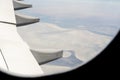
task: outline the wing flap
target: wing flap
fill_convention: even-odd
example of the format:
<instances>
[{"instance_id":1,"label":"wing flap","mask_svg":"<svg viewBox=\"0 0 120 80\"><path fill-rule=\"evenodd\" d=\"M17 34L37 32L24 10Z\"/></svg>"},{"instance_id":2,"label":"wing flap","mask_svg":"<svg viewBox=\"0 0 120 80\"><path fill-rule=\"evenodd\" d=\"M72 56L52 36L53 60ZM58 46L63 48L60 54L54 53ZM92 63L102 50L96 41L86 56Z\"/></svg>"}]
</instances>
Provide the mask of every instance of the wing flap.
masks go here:
<instances>
[{"instance_id":1,"label":"wing flap","mask_svg":"<svg viewBox=\"0 0 120 80\"><path fill-rule=\"evenodd\" d=\"M35 17L28 16L16 13L18 14L14 15L16 16L16 20L17 24L15 25L20 26L22 26L34 23L39 22L40 19Z\"/></svg>"},{"instance_id":2,"label":"wing flap","mask_svg":"<svg viewBox=\"0 0 120 80\"><path fill-rule=\"evenodd\" d=\"M51 49L42 49L44 50L38 49L40 50L31 49L31 51L37 61L40 65L43 64L44 64L51 61L61 58L63 55L63 50Z\"/></svg>"},{"instance_id":3,"label":"wing flap","mask_svg":"<svg viewBox=\"0 0 120 80\"><path fill-rule=\"evenodd\" d=\"M28 4L26 4L20 1L14 0L13 2L14 6L14 9L17 10L28 8L32 7L32 5Z\"/></svg>"}]
</instances>

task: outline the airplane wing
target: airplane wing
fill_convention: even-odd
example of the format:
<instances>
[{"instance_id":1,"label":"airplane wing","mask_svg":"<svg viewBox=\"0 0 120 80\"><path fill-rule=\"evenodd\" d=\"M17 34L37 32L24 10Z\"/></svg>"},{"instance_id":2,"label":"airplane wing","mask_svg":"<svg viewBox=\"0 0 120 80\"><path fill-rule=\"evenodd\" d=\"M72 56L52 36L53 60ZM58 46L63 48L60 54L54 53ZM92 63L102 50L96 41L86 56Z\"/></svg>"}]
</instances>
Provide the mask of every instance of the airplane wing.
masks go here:
<instances>
[{"instance_id":1,"label":"airplane wing","mask_svg":"<svg viewBox=\"0 0 120 80\"><path fill-rule=\"evenodd\" d=\"M1 70L2 68L6 71L12 72L18 74L27 76L31 76L42 75L43 73L42 69L41 68L32 54L29 48L29 47L23 40L19 35L17 32L17 27L16 29L17 22L20 22L18 21L17 21L14 10L15 9L13 5L16 5L14 4L13 4L13 0L0 0L0 62L1 60L0 65ZM32 22L36 22L35 21L31 19L27 24ZM16 6L16 9L18 9L20 8ZM22 25L24 24L22 23L21 23Z\"/></svg>"}]
</instances>

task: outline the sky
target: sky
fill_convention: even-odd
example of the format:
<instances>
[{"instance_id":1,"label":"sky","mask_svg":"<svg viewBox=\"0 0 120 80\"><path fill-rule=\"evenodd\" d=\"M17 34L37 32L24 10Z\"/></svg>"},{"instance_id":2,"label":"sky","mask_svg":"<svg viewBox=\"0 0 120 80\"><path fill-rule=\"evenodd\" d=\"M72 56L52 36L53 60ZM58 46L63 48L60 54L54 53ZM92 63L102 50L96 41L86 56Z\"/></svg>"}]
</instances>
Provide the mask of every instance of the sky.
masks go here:
<instances>
[{"instance_id":1,"label":"sky","mask_svg":"<svg viewBox=\"0 0 120 80\"><path fill-rule=\"evenodd\" d=\"M98 50L104 47L104 46L101 47L101 45L106 45L108 45L107 44L111 38L108 38L112 36L113 38L116 34L116 32L120 27L120 18L119 13L120 15L120 11L119 9L120 5L119 1L115 1L111 0L107 1L108 0L103 1L103 0L59 0L26 0L26 3L32 4L33 6L33 8L26 9L19 11L22 13L40 18L40 25L39 23L31 25L28 26L30 27L23 27L20 32L25 40L33 47L33 46L36 48L60 48L65 49L67 48L72 49L78 51L75 53L80 53L82 49L83 53L82 53L84 56L90 52L91 52L92 55L94 53L92 51ZM79 52L79 48L81 48L80 50ZM66 48L65 46L66 43ZM72 27L72 31L71 29Z\"/></svg>"},{"instance_id":2,"label":"sky","mask_svg":"<svg viewBox=\"0 0 120 80\"><path fill-rule=\"evenodd\" d=\"M119 9L120 5L120 1L118 0L26 0L26 2L32 4L33 6L33 8L24 10L24 13L30 14L40 18L41 20L41 22L45 22L54 23L60 25L62 27L68 27L66 28L72 27L76 27L80 25L109 25L113 25L117 26L120 25L120 15L119 17L120 11Z\"/></svg>"},{"instance_id":3,"label":"sky","mask_svg":"<svg viewBox=\"0 0 120 80\"><path fill-rule=\"evenodd\" d=\"M40 22L36 24L29 25L29 27L21 27L20 26L19 31L22 37L30 46L30 47L43 49L41 48L47 49L51 48L58 49L62 49L64 50L69 49L75 51L75 52L81 60L86 61L92 57L94 57L99 52L106 47L106 46L113 38L116 34L116 33L120 28L120 2L119 0L24 0L27 1L25 2L33 5L33 7L31 8L18 11L19 12L24 14L33 16L38 17L40 18ZM112 39L111 37L112 35Z\"/></svg>"}]
</instances>

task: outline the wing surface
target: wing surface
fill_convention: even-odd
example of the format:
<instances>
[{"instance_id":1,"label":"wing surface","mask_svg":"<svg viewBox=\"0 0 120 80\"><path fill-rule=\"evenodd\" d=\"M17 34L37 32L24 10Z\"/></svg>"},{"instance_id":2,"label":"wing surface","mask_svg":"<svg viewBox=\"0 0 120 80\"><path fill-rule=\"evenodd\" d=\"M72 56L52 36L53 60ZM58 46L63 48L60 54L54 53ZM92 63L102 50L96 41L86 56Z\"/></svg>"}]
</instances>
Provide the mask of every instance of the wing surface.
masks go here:
<instances>
[{"instance_id":1,"label":"wing surface","mask_svg":"<svg viewBox=\"0 0 120 80\"><path fill-rule=\"evenodd\" d=\"M19 74L25 76L23 75L28 76L32 76L30 75L34 76L38 75L43 74L43 72L41 68L32 54L30 50L28 45L23 40L19 35L17 31L16 25L14 24L16 24L16 20L14 11L13 0L0 0L0 58L1 62L0 64L0 68L4 68L5 70L9 70L11 72Z\"/></svg>"}]
</instances>

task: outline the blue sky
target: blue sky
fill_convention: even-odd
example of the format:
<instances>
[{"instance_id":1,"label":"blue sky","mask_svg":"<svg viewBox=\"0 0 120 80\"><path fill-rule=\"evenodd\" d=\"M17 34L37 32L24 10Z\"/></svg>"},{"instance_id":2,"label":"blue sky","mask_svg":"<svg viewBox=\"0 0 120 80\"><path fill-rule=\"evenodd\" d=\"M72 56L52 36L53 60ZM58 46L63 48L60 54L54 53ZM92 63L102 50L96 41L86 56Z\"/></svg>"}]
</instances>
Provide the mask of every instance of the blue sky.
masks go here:
<instances>
[{"instance_id":1,"label":"blue sky","mask_svg":"<svg viewBox=\"0 0 120 80\"><path fill-rule=\"evenodd\" d=\"M56 24L62 27L68 27L66 28L73 27L78 27L80 25L94 26L101 25L119 26L120 24L120 6L120 0L24 0L28 3L33 4L33 8L24 10L24 13L38 17L41 19L41 22L46 22Z\"/></svg>"}]
</instances>

